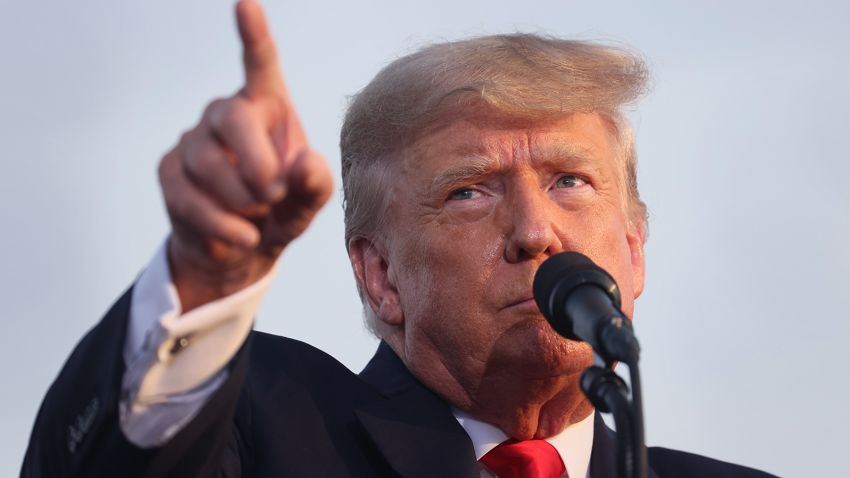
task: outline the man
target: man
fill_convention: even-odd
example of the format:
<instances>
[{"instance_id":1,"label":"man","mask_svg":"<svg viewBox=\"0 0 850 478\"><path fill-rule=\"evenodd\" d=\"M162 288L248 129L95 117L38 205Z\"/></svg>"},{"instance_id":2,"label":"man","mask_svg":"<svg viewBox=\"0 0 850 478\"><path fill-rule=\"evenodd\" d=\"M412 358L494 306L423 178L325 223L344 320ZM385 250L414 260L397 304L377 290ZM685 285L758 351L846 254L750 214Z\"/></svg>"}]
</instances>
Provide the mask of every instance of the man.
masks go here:
<instances>
[{"instance_id":1,"label":"man","mask_svg":"<svg viewBox=\"0 0 850 478\"><path fill-rule=\"evenodd\" d=\"M550 255L569 250L585 253L614 277L622 292L624 312L631 317L634 299L643 291L645 208L637 194L631 134L620 108L643 92L644 64L623 51L590 44L522 35L496 36L433 46L390 64L353 100L341 134L347 246L370 328L383 340L375 357L358 377L319 351L287 339L250 332L253 316L284 248L304 231L331 193L332 183L326 164L310 148L285 89L272 42L258 4L245 0L237 8L247 85L234 97L212 102L200 121L161 162L160 179L173 230L166 244L132 288L75 350L41 407L24 464L23 476L567 476L615 476L613 439L579 389L577 377L592 361L588 345L560 338L543 319L531 296L532 275ZM759 472L683 453L657 449L650 453L653 476L765 476Z\"/></svg>"}]
</instances>

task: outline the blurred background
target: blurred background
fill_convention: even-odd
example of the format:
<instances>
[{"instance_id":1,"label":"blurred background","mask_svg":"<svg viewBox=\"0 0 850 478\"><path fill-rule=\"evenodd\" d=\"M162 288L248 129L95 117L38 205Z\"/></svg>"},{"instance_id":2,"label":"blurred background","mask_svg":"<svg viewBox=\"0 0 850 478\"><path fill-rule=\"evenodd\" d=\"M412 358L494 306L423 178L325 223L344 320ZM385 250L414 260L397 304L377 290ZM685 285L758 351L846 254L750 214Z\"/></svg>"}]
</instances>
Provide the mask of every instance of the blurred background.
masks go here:
<instances>
[{"instance_id":1,"label":"blurred background","mask_svg":"<svg viewBox=\"0 0 850 478\"><path fill-rule=\"evenodd\" d=\"M430 42L488 33L527 31L627 44L643 52L653 70L653 90L632 113L640 159L639 186L651 212L646 289L636 306L636 329L642 345L648 443L687 450L793 477L843 476L850 413L844 349L850 337L850 172L848 122L850 115L850 3L835 1L598 2L552 1L339 1L265 2L291 91L311 140L339 175L337 140L347 96L357 92L385 63ZM208 100L234 92L241 84L240 54L230 0L27 2L3 0L0 15L0 153L3 157L0 178L0 291L4 313L0 351L3 403L0 413L0 476L17 475L40 400L75 344L138 274L169 231L155 174L157 161L198 118ZM258 329L298 338L327 351L356 371L366 363L377 342L362 328L361 311L343 245L341 201L337 193L306 234L285 253L279 275L258 317Z\"/></svg>"}]
</instances>

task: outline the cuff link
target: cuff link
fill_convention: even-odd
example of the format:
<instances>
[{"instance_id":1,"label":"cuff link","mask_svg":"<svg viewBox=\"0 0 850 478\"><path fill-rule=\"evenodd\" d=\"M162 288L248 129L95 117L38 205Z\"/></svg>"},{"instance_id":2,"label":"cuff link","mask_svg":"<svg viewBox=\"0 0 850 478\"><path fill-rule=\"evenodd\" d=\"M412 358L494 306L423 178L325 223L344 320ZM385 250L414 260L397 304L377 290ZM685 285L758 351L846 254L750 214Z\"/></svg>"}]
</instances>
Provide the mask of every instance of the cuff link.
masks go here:
<instances>
[{"instance_id":1,"label":"cuff link","mask_svg":"<svg viewBox=\"0 0 850 478\"><path fill-rule=\"evenodd\" d=\"M190 345L190 339L188 335L174 339L170 339L164 342L160 348L158 356L159 360L166 363L170 361L171 358Z\"/></svg>"}]
</instances>

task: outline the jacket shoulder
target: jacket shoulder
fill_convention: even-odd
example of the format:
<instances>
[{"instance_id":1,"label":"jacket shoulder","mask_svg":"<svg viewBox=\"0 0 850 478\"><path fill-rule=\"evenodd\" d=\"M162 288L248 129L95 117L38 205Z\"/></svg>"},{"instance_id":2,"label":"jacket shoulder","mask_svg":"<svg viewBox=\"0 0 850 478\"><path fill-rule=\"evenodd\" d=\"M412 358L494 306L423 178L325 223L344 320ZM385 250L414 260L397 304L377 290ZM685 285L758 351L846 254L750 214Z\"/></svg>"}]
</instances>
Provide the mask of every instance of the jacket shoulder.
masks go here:
<instances>
[{"instance_id":1,"label":"jacket shoulder","mask_svg":"<svg viewBox=\"0 0 850 478\"><path fill-rule=\"evenodd\" d=\"M381 408L386 400L379 392L330 355L310 345L294 339L253 331L250 336L250 363L235 416L236 441L231 443L242 469L249 476L389 476L375 470L385 470L387 466L361 426L356 413L360 409Z\"/></svg>"},{"instance_id":2,"label":"jacket shoulder","mask_svg":"<svg viewBox=\"0 0 850 478\"><path fill-rule=\"evenodd\" d=\"M313 346L295 339L280 336L255 330L251 332L250 372L253 380L279 380L283 377L309 387L324 383L332 384L337 387L346 384L357 386L362 385L354 372L350 370L331 355Z\"/></svg>"},{"instance_id":3,"label":"jacket shoulder","mask_svg":"<svg viewBox=\"0 0 850 478\"><path fill-rule=\"evenodd\" d=\"M722 461L691 453L660 447L650 447L648 451L650 467L662 478L686 477L696 478L777 478L773 475L751 468Z\"/></svg>"}]
</instances>

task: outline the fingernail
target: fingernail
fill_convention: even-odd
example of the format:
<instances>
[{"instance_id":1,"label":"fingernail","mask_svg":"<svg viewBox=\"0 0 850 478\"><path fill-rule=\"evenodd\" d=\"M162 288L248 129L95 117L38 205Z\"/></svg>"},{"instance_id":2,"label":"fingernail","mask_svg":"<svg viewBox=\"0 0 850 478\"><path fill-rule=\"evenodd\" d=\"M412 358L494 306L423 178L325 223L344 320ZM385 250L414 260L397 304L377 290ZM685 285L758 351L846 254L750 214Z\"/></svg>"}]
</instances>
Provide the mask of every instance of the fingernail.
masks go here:
<instances>
[{"instance_id":1,"label":"fingernail","mask_svg":"<svg viewBox=\"0 0 850 478\"><path fill-rule=\"evenodd\" d=\"M285 186L280 183L273 183L268 187L267 192L268 197L272 202L276 202L280 200L284 197L286 190Z\"/></svg>"}]
</instances>

